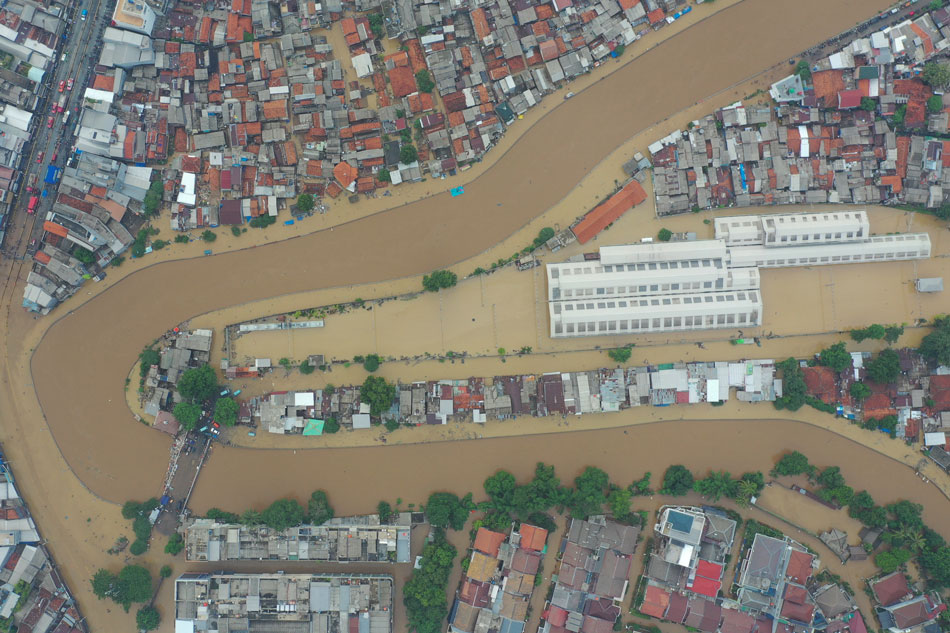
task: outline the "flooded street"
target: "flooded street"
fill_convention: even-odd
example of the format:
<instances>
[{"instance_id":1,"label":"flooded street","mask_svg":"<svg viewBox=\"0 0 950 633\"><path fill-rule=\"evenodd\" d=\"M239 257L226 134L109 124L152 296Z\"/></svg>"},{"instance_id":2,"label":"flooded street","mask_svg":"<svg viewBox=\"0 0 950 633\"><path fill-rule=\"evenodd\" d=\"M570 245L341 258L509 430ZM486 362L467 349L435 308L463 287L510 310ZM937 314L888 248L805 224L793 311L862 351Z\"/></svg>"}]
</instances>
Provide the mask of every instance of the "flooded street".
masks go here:
<instances>
[{"instance_id":1,"label":"flooded street","mask_svg":"<svg viewBox=\"0 0 950 633\"><path fill-rule=\"evenodd\" d=\"M745 0L685 29L537 120L516 145L487 159L495 162L455 200L444 193L313 234L239 252L146 266L81 304L94 290L88 287L49 318L37 320L21 311L17 294L5 300L3 339L5 361L0 389L3 440L33 511L95 631L126 630L131 617L92 597L86 578L98 566L118 567L121 558L104 555L118 534L131 532L112 503L154 495L168 461L169 438L133 421L122 388L136 354L164 331L187 319L225 307L322 288L338 288L352 297L352 286L408 277L471 258L465 268L484 264L478 256L574 192L577 184L607 156L639 132L844 29L889 4L883 0L803 0L794 11L772 0ZM501 466L525 478L539 459L557 465L562 479L570 479L586 464L597 464L625 483L651 469L657 478L668 463L688 463L693 469L768 470L775 456L787 448L800 448L818 464L837 464L856 487L869 489L881 502L906 497L927 505L926 519L937 527L947 502L935 487L923 484L906 466L832 432L794 422L721 420L713 422L675 421L624 428L427 444L312 450L216 448L196 490L194 508L259 506L279 496L327 488L338 514L371 511L381 497L420 503L434 487L479 493L483 478ZM644 415L701 416L704 412L683 409L616 414L617 425L632 423ZM171 583L164 584L160 598L166 632L172 630L169 606ZM885 299L906 270L890 274L888 284L864 292ZM144 560L154 568L171 560L161 554L161 540ZM775 414L764 407L758 417Z\"/></svg>"}]
</instances>

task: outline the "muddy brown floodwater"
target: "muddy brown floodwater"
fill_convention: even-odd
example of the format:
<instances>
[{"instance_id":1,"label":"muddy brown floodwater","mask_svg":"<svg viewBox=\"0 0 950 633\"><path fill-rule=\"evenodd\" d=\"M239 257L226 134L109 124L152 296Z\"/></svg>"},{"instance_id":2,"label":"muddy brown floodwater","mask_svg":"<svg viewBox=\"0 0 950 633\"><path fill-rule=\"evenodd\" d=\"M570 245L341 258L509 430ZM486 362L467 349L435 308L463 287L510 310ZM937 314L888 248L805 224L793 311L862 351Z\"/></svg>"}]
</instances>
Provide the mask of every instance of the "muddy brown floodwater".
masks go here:
<instances>
[{"instance_id":1,"label":"muddy brown floodwater","mask_svg":"<svg viewBox=\"0 0 950 633\"><path fill-rule=\"evenodd\" d=\"M544 117L484 175L466 187L466 195L454 200L446 193L318 233L246 251L193 260L163 263L133 274L52 324L32 358L32 371L36 392L56 441L72 469L90 490L111 501L122 501L154 489L167 461L167 440L142 425L131 424L122 389L131 360L148 343L167 328L194 315L225 306L308 289L370 282L424 272L473 256L491 246L561 199L601 158L639 130L766 67L794 56L799 50L847 28L888 3L883 0L801 0L794 11L772 0L748 0L697 24L646 53ZM275 494L291 481L268 473L287 456L260 451L240 453L240 458L225 456L229 449L219 449L206 475L209 480L228 481L227 468L250 471L269 480ZM323 470L316 453L306 455L315 480ZM380 468L390 458L380 453ZM200 494L209 487L201 482Z\"/></svg>"}]
</instances>

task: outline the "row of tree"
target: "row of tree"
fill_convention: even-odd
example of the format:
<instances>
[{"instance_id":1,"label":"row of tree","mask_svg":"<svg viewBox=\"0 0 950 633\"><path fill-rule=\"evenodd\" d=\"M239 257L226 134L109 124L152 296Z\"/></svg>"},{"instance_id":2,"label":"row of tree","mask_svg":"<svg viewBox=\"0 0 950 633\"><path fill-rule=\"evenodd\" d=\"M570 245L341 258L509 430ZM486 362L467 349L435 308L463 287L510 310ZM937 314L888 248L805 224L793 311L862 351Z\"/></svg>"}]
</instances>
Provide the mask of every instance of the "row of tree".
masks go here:
<instances>
[{"instance_id":1,"label":"row of tree","mask_svg":"<svg viewBox=\"0 0 950 633\"><path fill-rule=\"evenodd\" d=\"M663 485L659 493L672 496L684 496L693 490L714 503L724 497L732 499L741 506L747 506L752 498L761 492L765 485L763 473L757 471L744 473L738 478L734 479L728 471L711 471L702 479L695 478L688 468L682 465L672 465L664 472Z\"/></svg>"},{"instance_id":2,"label":"row of tree","mask_svg":"<svg viewBox=\"0 0 950 633\"><path fill-rule=\"evenodd\" d=\"M276 500L272 504L262 511L249 509L240 514L225 511L218 508L210 508L205 517L225 523L235 523L251 526L265 525L279 531L304 524L321 525L334 517L334 511L329 502L326 492L322 490L316 490L311 495L306 508L294 499L285 498Z\"/></svg>"},{"instance_id":3,"label":"row of tree","mask_svg":"<svg viewBox=\"0 0 950 633\"><path fill-rule=\"evenodd\" d=\"M154 591L152 578L148 569L139 565L127 565L117 574L103 568L97 570L91 579L93 593L100 599L108 598L121 605L127 613L133 603L146 603L152 600ZM154 607L147 605L138 609L136 616L136 624L139 631L148 631L157 629L160 623L160 615ZM161 568L160 572L161 578L166 578L172 574L172 568L166 565Z\"/></svg>"},{"instance_id":4,"label":"row of tree","mask_svg":"<svg viewBox=\"0 0 950 633\"><path fill-rule=\"evenodd\" d=\"M875 556L875 562L885 574L893 571L914 557L932 587L938 589L950 587L950 549L943 537L924 523L922 517L923 506L906 500L902 500L882 506L877 504L867 491L855 492L846 482L838 466L832 466L819 470L800 452L794 451L781 456L770 474L774 476L805 476L819 487L817 494L824 499L847 507L849 515L869 527L883 529L882 540L892 548Z\"/></svg>"}]
</instances>

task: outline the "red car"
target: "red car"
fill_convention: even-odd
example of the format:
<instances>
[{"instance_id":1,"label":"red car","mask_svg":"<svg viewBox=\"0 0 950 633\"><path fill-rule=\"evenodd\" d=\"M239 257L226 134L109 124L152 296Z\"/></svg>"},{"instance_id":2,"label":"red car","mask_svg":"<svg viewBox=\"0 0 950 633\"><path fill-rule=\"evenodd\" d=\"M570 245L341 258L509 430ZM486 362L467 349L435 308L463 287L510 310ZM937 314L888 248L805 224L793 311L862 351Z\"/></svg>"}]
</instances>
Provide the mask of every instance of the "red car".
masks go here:
<instances>
[{"instance_id":1,"label":"red car","mask_svg":"<svg viewBox=\"0 0 950 633\"><path fill-rule=\"evenodd\" d=\"M64 92L66 84L66 80L61 80L59 84L58 90L60 93Z\"/></svg>"},{"instance_id":2,"label":"red car","mask_svg":"<svg viewBox=\"0 0 950 633\"><path fill-rule=\"evenodd\" d=\"M54 124L54 118L53 116L49 116L47 124L48 128L52 128Z\"/></svg>"},{"instance_id":3,"label":"red car","mask_svg":"<svg viewBox=\"0 0 950 633\"><path fill-rule=\"evenodd\" d=\"M38 153L36 161L38 164L42 162L45 155L45 151L42 151Z\"/></svg>"},{"instance_id":4,"label":"red car","mask_svg":"<svg viewBox=\"0 0 950 633\"><path fill-rule=\"evenodd\" d=\"M58 152L54 152L54 153L52 156L51 161L54 162L57 160L58 156Z\"/></svg>"},{"instance_id":5,"label":"red car","mask_svg":"<svg viewBox=\"0 0 950 633\"><path fill-rule=\"evenodd\" d=\"M67 90L71 91L73 87L74 83L74 78L69 78L67 84Z\"/></svg>"}]
</instances>

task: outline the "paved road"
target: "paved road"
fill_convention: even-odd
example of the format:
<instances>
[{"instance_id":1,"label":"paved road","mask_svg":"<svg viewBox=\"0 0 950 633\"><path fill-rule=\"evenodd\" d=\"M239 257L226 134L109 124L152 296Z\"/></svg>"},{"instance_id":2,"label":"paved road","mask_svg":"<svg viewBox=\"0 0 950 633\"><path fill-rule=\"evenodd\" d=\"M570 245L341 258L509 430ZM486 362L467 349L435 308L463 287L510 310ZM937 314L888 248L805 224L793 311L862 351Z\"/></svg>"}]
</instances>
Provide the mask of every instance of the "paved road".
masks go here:
<instances>
[{"instance_id":1,"label":"paved road","mask_svg":"<svg viewBox=\"0 0 950 633\"><path fill-rule=\"evenodd\" d=\"M3 246L2 254L4 259L13 260L0 296L17 290L21 276L25 277L30 269L29 248L31 240L36 238L38 242L42 232L42 219L51 206L56 187L43 183L48 165L53 164L63 168L70 154L83 92L91 77L101 43L103 30L110 23L114 0L77 0L70 6L64 41L48 80L39 85L40 97L35 113L33 138L26 161L22 166L24 174L19 198L11 210L10 224ZM30 194L25 190L32 173L37 176L36 190L41 191L45 186L50 196L41 199L37 213L33 215L26 213ZM63 123L64 113L53 114L53 109L63 94L67 97L65 108L70 112L68 124ZM59 83L74 78L73 91L58 92ZM85 21L80 18L83 8L89 12ZM52 115L54 123L51 129L48 125L48 120ZM68 53L66 60L61 60L64 52Z\"/></svg>"}]
</instances>

